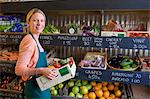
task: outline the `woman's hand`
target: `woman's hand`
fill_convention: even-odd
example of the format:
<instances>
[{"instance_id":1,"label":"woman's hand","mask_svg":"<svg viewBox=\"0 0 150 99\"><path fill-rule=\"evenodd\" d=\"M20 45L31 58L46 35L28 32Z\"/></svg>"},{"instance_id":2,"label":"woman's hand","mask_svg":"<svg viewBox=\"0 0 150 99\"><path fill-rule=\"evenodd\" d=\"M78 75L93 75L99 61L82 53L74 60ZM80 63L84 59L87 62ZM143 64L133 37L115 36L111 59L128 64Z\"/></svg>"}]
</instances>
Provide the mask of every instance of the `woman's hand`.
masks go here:
<instances>
[{"instance_id":1,"label":"woman's hand","mask_svg":"<svg viewBox=\"0 0 150 99\"><path fill-rule=\"evenodd\" d=\"M57 75L55 72L56 68L42 68L42 75L43 75L49 79L51 79L51 80L55 78Z\"/></svg>"}]
</instances>

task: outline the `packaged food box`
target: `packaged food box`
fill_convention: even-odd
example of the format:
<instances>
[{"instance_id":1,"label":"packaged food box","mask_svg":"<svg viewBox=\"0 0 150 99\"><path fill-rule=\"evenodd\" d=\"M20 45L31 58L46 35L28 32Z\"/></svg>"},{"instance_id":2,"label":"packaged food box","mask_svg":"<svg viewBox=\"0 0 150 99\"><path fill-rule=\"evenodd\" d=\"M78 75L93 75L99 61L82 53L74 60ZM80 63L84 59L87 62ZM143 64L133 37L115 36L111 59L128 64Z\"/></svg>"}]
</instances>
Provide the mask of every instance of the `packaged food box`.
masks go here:
<instances>
[{"instance_id":1,"label":"packaged food box","mask_svg":"<svg viewBox=\"0 0 150 99\"><path fill-rule=\"evenodd\" d=\"M149 38L150 36L150 32L148 31L128 31L127 33L127 37L136 37Z\"/></svg>"},{"instance_id":2,"label":"packaged food box","mask_svg":"<svg viewBox=\"0 0 150 99\"><path fill-rule=\"evenodd\" d=\"M79 66L81 66L81 68L85 68L96 69L100 69L105 70L107 68L106 61L107 63L107 58L105 57L107 57L105 53L95 52L87 52L87 53L84 58L84 60L81 60L80 64L79 62Z\"/></svg>"},{"instance_id":3,"label":"packaged food box","mask_svg":"<svg viewBox=\"0 0 150 99\"><path fill-rule=\"evenodd\" d=\"M101 31L101 36L109 36L122 37L126 37L126 32L122 32L110 31Z\"/></svg>"},{"instance_id":4,"label":"packaged food box","mask_svg":"<svg viewBox=\"0 0 150 99\"><path fill-rule=\"evenodd\" d=\"M57 69L55 72L58 76L52 80L49 79L44 76L41 76L36 79L37 82L41 90L42 91L43 91L49 88L58 84L67 80L75 77L76 69L76 65L74 61L73 60L73 64L71 65L69 65L69 63ZM73 59L72 56L71 58Z\"/></svg>"}]
</instances>

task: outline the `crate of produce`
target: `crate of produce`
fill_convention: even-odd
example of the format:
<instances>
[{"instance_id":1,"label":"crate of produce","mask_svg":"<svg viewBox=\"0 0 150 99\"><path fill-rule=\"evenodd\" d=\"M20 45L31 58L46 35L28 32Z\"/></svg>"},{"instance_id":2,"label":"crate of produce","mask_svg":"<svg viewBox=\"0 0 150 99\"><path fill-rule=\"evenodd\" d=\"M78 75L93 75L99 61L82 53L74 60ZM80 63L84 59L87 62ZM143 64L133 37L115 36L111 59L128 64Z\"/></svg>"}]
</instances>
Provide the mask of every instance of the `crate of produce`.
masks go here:
<instances>
[{"instance_id":1,"label":"crate of produce","mask_svg":"<svg viewBox=\"0 0 150 99\"><path fill-rule=\"evenodd\" d=\"M101 31L101 36L109 36L122 37L126 37L126 32L122 32L110 31Z\"/></svg>"},{"instance_id":2,"label":"crate of produce","mask_svg":"<svg viewBox=\"0 0 150 99\"><path fill-rule=\"evenodd\" d=\"M150 38L150 32L148 31L128 31L127 33L127 37L139 37L146 38Z\"/></svg>"},{"instance_id":3,"label":"crate of produce","mask_svg":"<svg viewBox=\"0 0 150 99\"><path fill-rule=\"evenodd\" d=\"M50 88L50 92L52 96L52 99L59 99L57 98L66 99L98 99L104 97L102 98L123 99L128 99L133 97L132 94L132 90L126 85L124 85L118 82L99 82L93 81L81 80L71 79L64 82L54 86Z\"/></svg>"},{"instance_id":4,"label":"crate of produce","mask_svg":"<svg viewBox=\"0 0 150 99\"><path fill-rule=\"evenodd\" d=\"M116 55L118 56L114 56L108 59L107 64L110 69L118 70L129 71L133 71L138 69L139 67L140 69L141 64L141 60L140 62L139 58L135 57L132 58L128 56Z\"/></svg>"},{"instance_id":5,"label":"crate of produce","mask_svg":"<svg viewBox=\"0 0 150 99\"><path fill-rule=\"evenodd\" d=\"M76 65L72 57L68 58L68 61L69 59L68 63L60 67L57 67L59 66L61 66L57 64L59 63L57 63L53 66L58 66L55 68L59 68L56 70L55 71L55 72L58 76L52 80L49 79L43 76L39 77L36 79L39 86L42 91L47 89L58 84L67 80L75 77L76 69Z\"/></svg>"},{"instance_id":6,"label":"crate of produce","mask_svg":"<svg viewBox=\"0 0 150 99\"><path fill-rule=\"evenodd\" d=\"M107 63L106 65L107 59L107 55L105 53L95 52L87 52L85 56L84 55L84 59L80 61L79 66L82 68L96 69L100 69L105 70L107 67Z\"/></svg>"}]
</instances>

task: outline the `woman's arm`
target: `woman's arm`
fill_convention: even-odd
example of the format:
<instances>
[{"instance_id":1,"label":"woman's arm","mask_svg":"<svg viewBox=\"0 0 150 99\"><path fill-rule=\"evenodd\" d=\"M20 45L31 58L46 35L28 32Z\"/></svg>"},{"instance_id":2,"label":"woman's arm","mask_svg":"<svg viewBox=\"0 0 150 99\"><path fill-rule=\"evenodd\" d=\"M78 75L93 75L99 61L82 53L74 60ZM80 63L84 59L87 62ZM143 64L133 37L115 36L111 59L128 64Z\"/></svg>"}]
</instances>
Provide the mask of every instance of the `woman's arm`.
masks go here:
<instances>
[{"instance_id":1,"label":"woman's arm","mask_svg":"<svg viewBox=\"0 0 150 99\"><path fill-rule=\"evenodd\" d=\"M37 64L38 56L38 51L36 47L37 46L34 40L28 35L29 36L27 36L21 41L19 49L19 55L15 69L15 71L16 75L20 76L24 76L24 77L28 78L33 75L43 75L50 79L53 79L56 75L54 71L54 69L46 68L35 68L36 62Z\"/></svg>"}]
</instances>

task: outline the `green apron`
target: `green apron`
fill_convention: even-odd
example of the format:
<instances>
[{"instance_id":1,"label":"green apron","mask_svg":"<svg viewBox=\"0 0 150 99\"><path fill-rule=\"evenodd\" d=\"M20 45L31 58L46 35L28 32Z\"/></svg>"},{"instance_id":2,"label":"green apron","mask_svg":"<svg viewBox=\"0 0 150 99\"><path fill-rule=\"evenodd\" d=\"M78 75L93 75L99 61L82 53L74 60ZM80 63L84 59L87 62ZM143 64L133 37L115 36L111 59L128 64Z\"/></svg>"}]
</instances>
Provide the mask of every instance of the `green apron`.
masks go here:
<instances>
[{"instance_id":1,"label":"green apron","mask_svg":"<svg viewBox=\"0 0 150 99\"><path fill-rule=\"evenodd\" d=\"M39 76L32 76L32 78L30 80L26 81L25 90L24 89L25 95L25 99L50 99L50 90L48 89L44 91L41 91L37 83L36 78ZM38 45L37 43L37 45L39 53L39 57L35 68L46 67L47 67L46 52L40 52ZM35 41L36 41L32 34L30 33Z\"/></svg>"}]
</instances>

